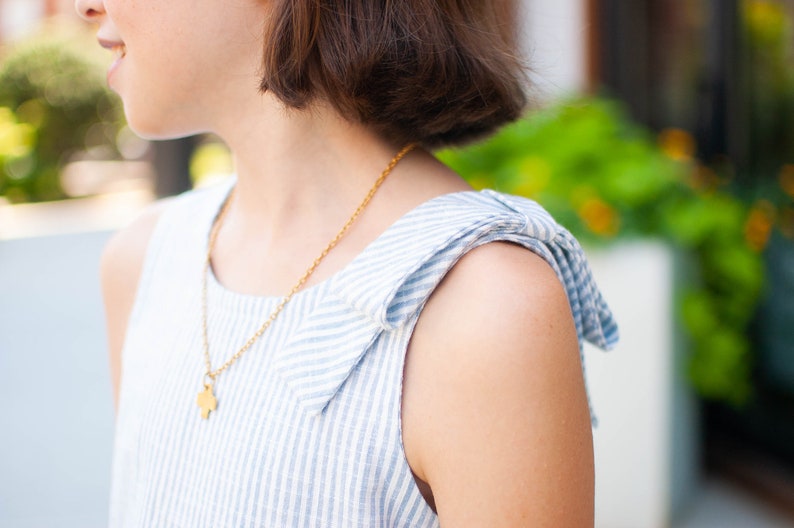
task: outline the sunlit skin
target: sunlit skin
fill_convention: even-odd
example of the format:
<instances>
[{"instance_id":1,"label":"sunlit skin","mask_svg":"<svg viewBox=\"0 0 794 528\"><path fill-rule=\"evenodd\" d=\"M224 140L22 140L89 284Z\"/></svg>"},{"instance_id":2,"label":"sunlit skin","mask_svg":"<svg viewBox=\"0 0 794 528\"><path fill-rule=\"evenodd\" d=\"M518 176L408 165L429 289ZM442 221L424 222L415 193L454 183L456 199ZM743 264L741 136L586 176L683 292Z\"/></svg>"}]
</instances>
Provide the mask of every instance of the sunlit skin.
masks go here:
<instances>
[{"instance_id":1,"label":"sunlit skin","mask_svg":"<svg viewBox=\"0 0 794 528\"><path fill-rule=\"evenodd\" d=\"M491 243L470 252L455 265L423 309L408 352L403 393L403 438L408 462L437 509L442 527L488 526L583 527L593 525L593 462L592 439L575 330L564 290L549 265L529 251L506 243ZM211 259L214 272L227 289L257 295L284 295L350 215L386 164L402 145L390 144L365 127L345 121L320 100L309 111L287 111L272 95L258 91L262 25L267 22L269 2L258 0L77 0L76 7L83 18L97 25L100 42L121 57L109 72L109 86L121 96L129 125L143 137L163 139L210 131L222 138L232 151L239 185ZM401 161L355 224L308 281L307 287L339 271L400 216L433 196L470 189L464 181L420 148ZM111 239L102 256L102 283L106 309L114 400L118 400L121 348L148 240L164 204L160 201Z\"/></svg>"},{"instance_id":2,"label":"sunlit skin","mask_svg":"<svg viewBox=\"0 0 794 528\"><path fill-rule=\"evenodd\" d=\"M92 2L77 5L85 11L95 9L94 20L102 18L97 37L103 44L124 48L124 58L108 79L110 87L121 95L130 126L140 135L151 138L169 138L209 131L218 127L224 119L232 119L241 115L241 110L260 99L256 89L256 77L252 75L259 65L261 22L266 16L265 2L238 0L189 2L181 0L162 2L142 0L109 0L91 8Z\"/></svg>"}]
</instances>

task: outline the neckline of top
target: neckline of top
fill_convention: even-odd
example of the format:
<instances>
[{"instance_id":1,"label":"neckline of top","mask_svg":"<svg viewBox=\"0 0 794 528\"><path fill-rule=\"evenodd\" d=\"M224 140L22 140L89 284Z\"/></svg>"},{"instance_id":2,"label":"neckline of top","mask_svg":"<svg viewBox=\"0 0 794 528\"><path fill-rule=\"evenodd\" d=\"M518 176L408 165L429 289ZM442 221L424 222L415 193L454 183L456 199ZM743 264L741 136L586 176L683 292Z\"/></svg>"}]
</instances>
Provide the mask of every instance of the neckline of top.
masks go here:
<instances>
[{"instance_id":1,"label":"neckline of top","mask_svg":"<svg viewBox=\"0 0 794 528\"><path fill-rule=\"evenodd\" d=\"M304 297L327 287L337 281L353 268L358 266L372 251L373 247L381 244L404 223L428 208L453 199L473 195L480 196L490 191L487 188L479 191L475 190L456 191L435 196L418 204L403 214L372 240L351 260L341 268L325 279L302 289L294 294L293 299ZM283 299L287 294L280 296L272 295L260 295L242 292L228 288L216 277L212 264L208 268L208 287L217 295L221 297L224 305L233 305L237 303L260 305L272 304ZM203 254L207 254L210 232L217 219L223 205L228 200L236 182L236 177L232 176L229 181L218 184L218 191L219 199L211 199L209 222L202 231L203 237Z\"/></svg>"}]
</instances>

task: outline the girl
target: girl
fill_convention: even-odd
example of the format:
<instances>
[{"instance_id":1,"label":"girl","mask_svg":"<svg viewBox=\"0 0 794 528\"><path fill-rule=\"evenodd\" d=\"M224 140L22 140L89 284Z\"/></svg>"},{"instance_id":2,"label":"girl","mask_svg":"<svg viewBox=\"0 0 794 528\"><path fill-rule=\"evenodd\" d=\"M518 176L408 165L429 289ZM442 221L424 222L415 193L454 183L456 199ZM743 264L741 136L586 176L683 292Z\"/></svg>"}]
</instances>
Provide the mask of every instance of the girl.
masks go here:
<instances>
[{"instance_id":1,"label":"girl","mask_svg":"<svg viewBox=\"0 0 794 528\"><path fill-rule=\"evenodd\" d=\"M583 338L605 347L615 343L616 329L575 240L532 201L489 191L476 192L429 153L435 147L469 142L520 116L525 102L522 73L512 45L514 5L467 0L76 0L78 13L98 26L98 42L116 55L107 82L122 98L129 126L144 138L164 139L212 131L224 140L233 153L236 175L230 182L160 202L109 241L101 265L117 411L110 526L261 527L292 526L527 526L582 527L593 525L594 475L591 424L580 356Z\"/></svg>"}]
</instances>

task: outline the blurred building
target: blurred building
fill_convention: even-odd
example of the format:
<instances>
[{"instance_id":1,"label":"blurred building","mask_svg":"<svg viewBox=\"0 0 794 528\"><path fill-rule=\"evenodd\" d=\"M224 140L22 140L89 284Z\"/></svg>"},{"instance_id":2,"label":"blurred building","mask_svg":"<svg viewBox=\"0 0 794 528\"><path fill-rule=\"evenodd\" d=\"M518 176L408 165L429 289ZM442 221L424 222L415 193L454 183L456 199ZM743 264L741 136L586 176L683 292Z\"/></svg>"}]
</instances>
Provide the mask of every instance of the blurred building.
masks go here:
<instances>
[{"instance_id":1,"label":"blurred building","mask_svg":"<svg viewBox=\"0 0 794 528\"><path fill-rule=\"evenodd\" d=\"M74 11L74 2L70 0L0 0L0 42L13 40L24 35L37 25L42 18L58 15L71 15Z\"/></svg>"},{"instance_id":2,"label":"blurred building","mask_svg":"<svg viewBox=\"0 0 794 528\"><path fill-rule=\"evenodd\" d=\"M625 100L635 118L655 130L672 127L689 131L694 139L697 158L742 199L768 211L770 220L759 248L765 256L767 281L764 299L752 327L754 396L748 405L740 407L703 399L704 451L706 467L729 475L789 511L794 511L794 306L794 237L792 218L794 202L790 173L794 170L794 2L763 0L700 0L682 3L674 0L644 0L629 2L618 0L588 1L592 17L591 51L592 87Z\"/></svg>"}]
</instances>

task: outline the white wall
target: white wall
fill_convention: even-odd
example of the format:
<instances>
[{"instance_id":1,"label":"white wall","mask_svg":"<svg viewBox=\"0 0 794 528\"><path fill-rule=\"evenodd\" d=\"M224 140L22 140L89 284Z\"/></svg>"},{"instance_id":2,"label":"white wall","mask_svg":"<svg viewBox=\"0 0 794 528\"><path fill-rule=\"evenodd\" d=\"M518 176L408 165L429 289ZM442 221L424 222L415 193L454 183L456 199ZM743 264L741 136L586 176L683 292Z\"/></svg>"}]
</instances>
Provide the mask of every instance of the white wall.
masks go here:
<instances>
[{"instance_id":1,"label":"white wall","mask_svg":"<svg viewBox=\"0 0 794 528\"><path fill-rule=\"evenodd\" d=\"M44 14L44 2L41 0L0 0L0 36L6 40L13 40L23 36L30 32L38 23Z\"/></svg>"},{"instance_id":2,"label":"white wall","mask_svg":"<svg viewBox=\"0 0 794 528\"><path fill-rule=\"evenodd\" d=\"M542 99L558 96L562 94L582 92L586 86L586 21L584 0L523 0L521 4L523 24L521 31L526 54L532 71L531 79L536 85Z\"/></svg>"},{"instance_id":3,"label":"white wall","mask_svg":"<svg viewBox=\"0 0 794 528\"><path fill-rule=\"evenodd\" d=\"M113 417L97 272L97 259L107 232L90 233L0 241L0 400L3 404L0 440L0 526L18 528L52 526L79 527L106 526Z\"/></svg>"},{"instance_id":4,"label":"white wall","mask_svg":"<svg viewBox=\"0 0 794 528\"><path fill-rule=\"evenodd\" d=\"M0 444L0 528L66 527L85 528L106 526L114 417L98 273L99 254L112 228L127 222L148 200L147 193L135 193L59 203L0 207L0 401L2 405Z\"/></svg>"}]
</instances>

